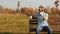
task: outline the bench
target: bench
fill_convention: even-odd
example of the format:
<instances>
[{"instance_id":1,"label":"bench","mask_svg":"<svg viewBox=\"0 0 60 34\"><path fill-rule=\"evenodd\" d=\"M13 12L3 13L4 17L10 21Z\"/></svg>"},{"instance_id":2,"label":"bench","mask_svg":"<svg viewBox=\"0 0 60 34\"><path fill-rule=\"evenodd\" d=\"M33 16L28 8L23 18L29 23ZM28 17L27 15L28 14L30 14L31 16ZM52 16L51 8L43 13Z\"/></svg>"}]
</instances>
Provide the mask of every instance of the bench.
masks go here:
<instances>
[{"instance_id":1,"label":"bench","mask_svg":"<svg viewBox=\"0 0 60 34\"><path fill-rule=\"evenodd\" d=\"M49 24L52 29L53 32L60 32L60 18L49 18L48 21ZM29 31L31 32L35 32L36 31L37 23L38 25L37 20L37 18L33 16L33 17L29 22L30 26ZM45 32L43 29L41 32Z\"/></svg>"}]
</instances>

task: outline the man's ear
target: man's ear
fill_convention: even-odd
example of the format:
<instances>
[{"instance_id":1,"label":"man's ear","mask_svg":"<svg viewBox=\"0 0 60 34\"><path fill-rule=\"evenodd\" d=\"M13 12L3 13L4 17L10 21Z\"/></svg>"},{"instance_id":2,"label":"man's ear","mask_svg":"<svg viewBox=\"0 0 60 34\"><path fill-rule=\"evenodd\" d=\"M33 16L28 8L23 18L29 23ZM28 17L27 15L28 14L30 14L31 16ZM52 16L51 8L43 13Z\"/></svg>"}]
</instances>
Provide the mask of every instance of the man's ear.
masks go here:
<instances>
[{"instance_id":1,"label":"man's ear","mask_svg":"<svg viewBox=\"0 0 60 34\"><path fill-rule=\"evenodd\" d=\"M39 11L41 10L39 9L38 9Z\"/></svg>"}]
</instances>

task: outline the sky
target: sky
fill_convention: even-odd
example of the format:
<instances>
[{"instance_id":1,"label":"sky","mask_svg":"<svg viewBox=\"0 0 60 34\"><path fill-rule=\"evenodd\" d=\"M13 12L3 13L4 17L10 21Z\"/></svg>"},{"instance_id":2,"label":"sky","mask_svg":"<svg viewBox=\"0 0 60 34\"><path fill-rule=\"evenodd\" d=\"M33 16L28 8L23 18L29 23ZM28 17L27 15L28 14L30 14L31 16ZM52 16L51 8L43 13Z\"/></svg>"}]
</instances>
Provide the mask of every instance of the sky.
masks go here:
<instances>
[{"instance_id":1,"label":"sky","mask_svg":"<svg viewBox=\"0 0 60 34\"><path fill-rule=\"evenodd\" d=\"M26 7L37 8L41 5L43 5L45 7L50 6L51 8L54 4L55 0L0 0L0 5L1 5L6 8L10 8L13 9L17 8L17 2L20 1L20 7Z\"/></svg>"}]
</instances>

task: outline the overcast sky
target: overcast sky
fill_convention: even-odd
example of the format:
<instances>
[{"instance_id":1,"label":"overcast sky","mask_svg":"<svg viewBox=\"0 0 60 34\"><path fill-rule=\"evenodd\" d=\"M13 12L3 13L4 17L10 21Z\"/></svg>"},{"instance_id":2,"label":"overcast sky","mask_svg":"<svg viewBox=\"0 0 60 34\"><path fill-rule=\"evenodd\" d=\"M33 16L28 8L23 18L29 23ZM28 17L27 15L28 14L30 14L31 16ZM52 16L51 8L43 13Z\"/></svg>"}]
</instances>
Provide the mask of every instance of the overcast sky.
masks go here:
<instances>
[{"instance_id":1,"label":"overcast sky","mask_svg":"<svg viewBox=\"0 0 60 34\"><path fill-rule=\"evenodd\" d=\"M17 8L17 2L20 1L20 7L28 7L37 8L41 5L43 5L45 7L50 6L51 8L54 4L55 0L0 0L0 5L4 6L2 7L11 8L12 9Z\"/></svg>"}]
</instances>

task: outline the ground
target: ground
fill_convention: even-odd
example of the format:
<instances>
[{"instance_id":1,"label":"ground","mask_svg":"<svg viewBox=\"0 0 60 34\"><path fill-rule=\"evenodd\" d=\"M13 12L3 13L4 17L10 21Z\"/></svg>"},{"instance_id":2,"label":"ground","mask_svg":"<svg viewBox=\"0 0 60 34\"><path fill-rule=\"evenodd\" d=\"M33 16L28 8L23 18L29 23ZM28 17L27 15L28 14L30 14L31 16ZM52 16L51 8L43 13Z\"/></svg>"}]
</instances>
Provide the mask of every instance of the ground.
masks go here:
<instances>
[{"instance_id":1,"label":"ground","mask_svg":"<svg viewBox=\"0 0 60 34\"><path fill-rule=\"evenodd\" d=\"M16 14L0 14L0 32L5 32L18 33L28 33L29 31L29 17L27 15L23 15L22 13L22 15Z\"/></svg>"}]
</instances>

